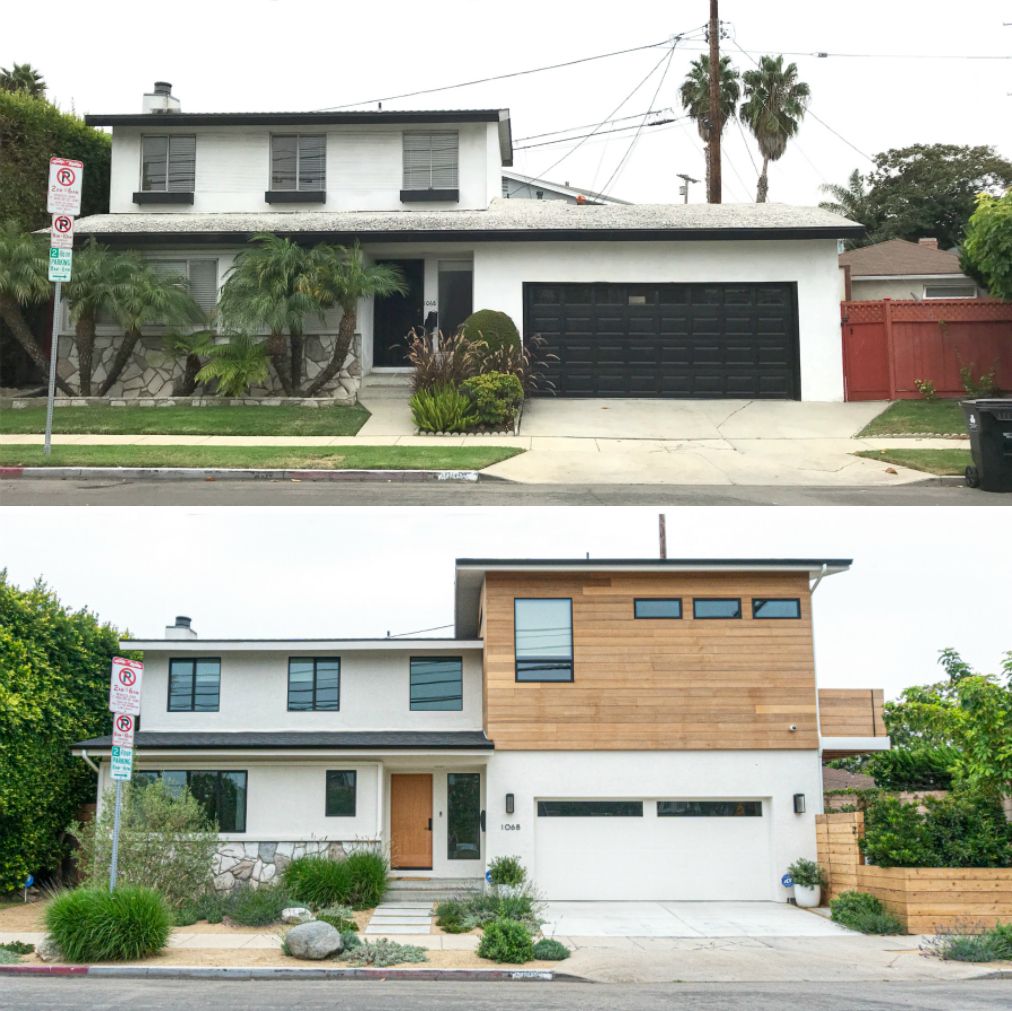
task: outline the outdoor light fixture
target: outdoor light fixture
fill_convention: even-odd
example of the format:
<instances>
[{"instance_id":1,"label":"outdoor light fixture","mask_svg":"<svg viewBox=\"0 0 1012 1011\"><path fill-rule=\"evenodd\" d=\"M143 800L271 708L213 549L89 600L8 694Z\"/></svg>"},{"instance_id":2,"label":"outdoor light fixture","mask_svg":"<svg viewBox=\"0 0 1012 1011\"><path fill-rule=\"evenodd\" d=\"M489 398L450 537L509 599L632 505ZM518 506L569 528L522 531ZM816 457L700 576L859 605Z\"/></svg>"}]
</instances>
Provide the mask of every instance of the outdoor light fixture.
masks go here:
<instances>
[{"instance_id":1,"label":"outdoor light fixture","mask_svg":"<svg viewBox=\"0 0 1012 1011\"><path fill-rule=\"evenodd\" d=\"M801 814L805 813L806 809L805 795L802 793L797 793L793 795L794 812L797 814Z\"/></svg>"},{"instance_id":2,"label":"outdoor light fixture","mask_svg":"<svg viewBox=\"0 0 1012 1011\"><path fill-rule=\"evenodd\" d=\"M514 812L514 793L506 793L505 806L506 813L512 815Z\"/></svg>"}]
</instances>

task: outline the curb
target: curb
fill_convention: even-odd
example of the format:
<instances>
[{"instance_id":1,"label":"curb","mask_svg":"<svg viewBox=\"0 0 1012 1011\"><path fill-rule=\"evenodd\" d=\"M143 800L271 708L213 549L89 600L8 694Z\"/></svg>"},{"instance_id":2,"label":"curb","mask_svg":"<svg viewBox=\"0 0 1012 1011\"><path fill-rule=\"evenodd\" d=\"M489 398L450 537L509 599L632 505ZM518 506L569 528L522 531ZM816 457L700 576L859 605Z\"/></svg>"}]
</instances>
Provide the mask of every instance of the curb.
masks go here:
<instances>
[{"instance_id":1,"label":"curb","mask_svg":"<svg viewBox=\"0 0 1012 1011\"><path fill-rule=\"evenodd\" d=\"M209 481L302 481L404 483L449 482L472 483L491 480L507 480L494 475L486 475L474 470L443 471L431 470L313 470L214 468L77 467L5 467L0 467L0 479L123 479Z\"/></svg>"},{"instance_id":2,"label":"curb","mask_svg":"<svg viewBox=\"0 0 1012 1011\"><path fill-rule=\"evenodd\" d=\"M219 968L88 965L84 966L0 965L0 976L92 976L108 978L150 978L263 980L322 979L352 979L497 982L590 982L580 977L568 974L557 974L551 970L462 969L350 968L257 968L223 967Z\"/></svg>"}]
</instances>

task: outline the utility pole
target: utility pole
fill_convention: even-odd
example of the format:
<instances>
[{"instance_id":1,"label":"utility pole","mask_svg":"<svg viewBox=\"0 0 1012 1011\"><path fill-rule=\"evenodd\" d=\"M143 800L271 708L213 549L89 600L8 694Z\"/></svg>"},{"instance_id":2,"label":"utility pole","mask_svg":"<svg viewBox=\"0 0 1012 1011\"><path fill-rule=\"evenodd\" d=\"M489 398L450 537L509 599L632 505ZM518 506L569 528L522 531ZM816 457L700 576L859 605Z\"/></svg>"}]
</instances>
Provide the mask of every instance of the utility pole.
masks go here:
<instances>
[{"instance_id":1,"label":"utility pole","mask_svg":"<svg viewBox=\"0 0 1012 1011\"><path fill-rule=\"evenodd\" d=\"M723 125L720 112L720 61L719 48L720 26L718 11L718 0L710 0L708 32L709 42L709 122L707 151L709 182L708 203L722 203L720 142Z\"/></svg>"},{"instance_id":2,"label":"utility pole","mask_svg":"<svg viewBox=\"0 0 1012 1011\"><path fill-rule=\"evenodd\" d=\"M698 183L700 180L683 173L677 173L677 177L683 180L683 185L679 187L679 195L683 195L683 203L687 204L689 201L689 185L693 183Z\"/></svg>"}]
</instances>

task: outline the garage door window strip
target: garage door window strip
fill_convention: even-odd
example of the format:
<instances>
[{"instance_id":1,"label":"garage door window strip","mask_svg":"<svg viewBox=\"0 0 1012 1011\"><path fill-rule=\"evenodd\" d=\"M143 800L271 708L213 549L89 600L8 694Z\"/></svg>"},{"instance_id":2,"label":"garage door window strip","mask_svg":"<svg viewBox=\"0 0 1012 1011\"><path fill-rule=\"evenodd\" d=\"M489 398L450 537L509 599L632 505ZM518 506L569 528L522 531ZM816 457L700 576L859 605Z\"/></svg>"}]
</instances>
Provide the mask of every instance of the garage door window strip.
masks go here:
<instances>
[{"instance_id":1,"label":"garage door window strip","mask_svg":"<svg viewBox=\"0 0 1012 1011\"><path fill-rule=\"evenodd\" d=\"M693 603L693 618L698 619L738 619L742 618L741 602L740 598L694 598Z\"/></svg>"},{"instance_id":2,"label":"garage door window strip","mask_svg":"<svg viewBox=\"0 0 1012 1011\"><path fill-rule=\"evenodd\" d=\"M634 603L634 616L638 619L682 619L682 602L680 598L635 598Z\"/></svg>"},{"instance_id":3,"label":"garage door window strip","mask_svg":"<svg viewBox=\"0 0 1012 1011\"><path fill-rule=\"evenodd\" d=\"M518 682L572 682L574 677L573 666L572 603L571 598L514 598L515 635L515 677Z\"/></svg>"},{"instance_id":4,"label":"garage door window strip","mask_svg":"<svg viewBox=\"0 0 1012 1011\"><path fill-rule=\"evenodd\" d=\"M800 598L752 598L752 616L756 619L801 619L801 614Z\"/></svg>"},{"instance_id":5,"label":"garage door window strip","mask_svg":"<svg viewBox=\"0 0 1012 1011\"><path fill-rule=\"evenodd\" d=\"M707 801L657 801L657 817L762 817L762 802L741 800Z\"/></svg>"},{"instance_id":6,"label":"garage door window strip","mask_svg":"<svg viewBox=\"0 0 1012 1011\"><path fill-rule=\"evenodd\" d=\"M643 817L643 801L571 800L545 800L537 802L537 813L539 817Z\"/></svg>"}]
</instances>

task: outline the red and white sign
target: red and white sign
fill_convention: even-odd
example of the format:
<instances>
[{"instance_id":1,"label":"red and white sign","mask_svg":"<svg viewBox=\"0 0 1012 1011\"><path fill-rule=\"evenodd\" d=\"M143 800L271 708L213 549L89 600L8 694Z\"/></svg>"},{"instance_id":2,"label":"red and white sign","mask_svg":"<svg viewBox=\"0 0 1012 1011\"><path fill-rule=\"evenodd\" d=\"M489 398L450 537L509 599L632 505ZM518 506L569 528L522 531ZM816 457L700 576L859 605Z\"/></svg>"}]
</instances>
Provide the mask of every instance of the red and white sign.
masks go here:
<instances>
[{"instance_id":1,"label":"red and white sign","mask_svg":"<svg viewBox=\"0 0 1012 1011\"><path fill-rule=\"evenodd\" d=\"M109 710L117 714L139 715L140 709L143 663L120 657L113 657L112 662L109 703Z\"/></svg>"},{"instance_id":2,"label":"red and white sign","mask_svg":"<svg viewBox=\"0 0 1012 1011\"><path fill-rule=\"evenodd\" d=\"M80 161L53 156L50 160L50 166L47 209L50 213L76 216L80 214L84 164Z\"/></svg>"},{"instance_id":3,"label":"red and white sign","mask_svg":"<svg viewBox=\"0 0 1012 1011\"><path fill-rule=\"evenodd\" d=\"M74 227L74 218L68 214L54 214L52 218L50 236L50 248L73 249Z\"/></svg>"},{"instance_id":4,"label":"red and white sign","mask_svg":"<svg viewBox=\"0 0 1012 1011\"><path fill-rule=\"evenodd\" d=\"M113 722L112 744L116 746L132 748L134 743L134 735L136 720L136 716L125 713L115 713Z\"/></svg>"}]
</instances>

